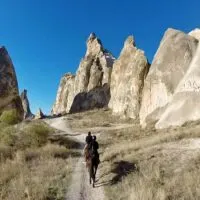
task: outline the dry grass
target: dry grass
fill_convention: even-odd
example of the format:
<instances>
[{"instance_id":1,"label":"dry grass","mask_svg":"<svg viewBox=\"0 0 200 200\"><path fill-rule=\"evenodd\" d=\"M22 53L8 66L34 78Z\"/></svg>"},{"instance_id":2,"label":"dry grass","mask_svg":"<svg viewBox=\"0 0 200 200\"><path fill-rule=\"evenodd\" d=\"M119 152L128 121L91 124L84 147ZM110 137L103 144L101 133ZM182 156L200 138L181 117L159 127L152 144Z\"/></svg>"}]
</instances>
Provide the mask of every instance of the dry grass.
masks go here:
<instances>
[{"instance_id":1,"label":"dry grass","mask_svg":"<svg viewBox=\"0 0 200 200\"><path fill-rule=\"evenodd\" d=\"M79 128L77 129L88 127L86 128L95 127L101 127L101 126L105 127L110 126L110 124L118 122L122 123L124 122L131 121L131 119L129 120L125 119L121 119L119 116L115 116L111 115L111 111L106 109L97 109L90 111L67 115L67 118L71 127L72 128L74 129Z\"/></svg>"},{"instance_id":2,"label":"dry grass","mask_svg":"<svg viewBox=\"0 0 200 200\"><path fill-rule=\"evenodd\" d=\"M69 139L65 139L56 137L56 139L52 137L53 130L44 123L39 121L25 123L15 126L11 126L0 124L0 199L5 200L64 200L66 191L70 181L73 165L80 153L78 149L77 151L78 143ZM59 143L61 139L63 143Z\"/></svg>"},{"instance_id":3,"label":"dry grass","mask_svg":"<svg viewBox=\"0 0 200 200\"><path fill-rule=\"evenodd\" d=\"M49 144L49 145L39 149L28 149L25 151L18 151L14 159L1 163L0 177L0 199L9 200L16 200L29 199L33 200L56 199L64 199L65 192L71 175L72 169L72 158L68 155L68 159L66 159L67 150L65 148Z\"/></svg>"},{"instance_id":4,"label":"dry grass","mask_svg":"<svg viewBox=\"0 0 200 200\"><path fill-rule=\"evenodd\" d=\"M112 123L119 125L122 121L110 115L108 110L106 114L103 110L99 113L81 113L81 117L76 120L77 114L70 116L72 120L69 120L73 129L81 126L82 129L95 126L101 126L98 131L102 130L99 139L100 145L100 153L101 166L100 164L101 175L98 183L104 185L107 199L112 200L179 200L186 199L184 200L200 199L200 189L199 191L200 178L199 174L200 170L200 149L197 145L196 149L192 142L195 141L199 141L200 135L200 122L188 122L181 127L165 129L166 130L156 130L150 127L144 130L143 131L136 122L132 127L126 127L119 129L109 129L105 130L105 123Z\"/></svg>"}]
</instances>

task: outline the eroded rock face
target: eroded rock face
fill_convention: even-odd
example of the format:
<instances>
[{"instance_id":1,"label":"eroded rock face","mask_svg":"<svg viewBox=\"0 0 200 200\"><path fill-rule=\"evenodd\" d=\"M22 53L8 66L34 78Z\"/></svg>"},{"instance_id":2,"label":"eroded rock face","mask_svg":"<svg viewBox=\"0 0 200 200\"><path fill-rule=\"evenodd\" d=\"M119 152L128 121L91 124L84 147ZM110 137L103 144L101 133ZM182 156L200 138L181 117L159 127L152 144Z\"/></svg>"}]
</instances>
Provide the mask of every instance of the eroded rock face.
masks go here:
<instances>
[{"instance_id":1,"label":"eroded rock face","mask_svg":"<svg viewBox=\"0 0 200 200\"><path fill-rule=\"evenodd\" d=\"M57 114L65 112L77 112L92 109L101 105L105 104L104 106L108 105L108 100L111 96L104 96L110 93L107 91L108 86L104 87L104 85L109 85L112 70L112 66L115 59L103 46L101 42L93 32L89 37L87 41L87 49L86 53L84 57L81 61L75 76L68 78L62 78L57 95L56 101L54 105L52 110L52 114ZM103 97L101 97L98 95L104 93ZM104 92L101 91L105 89Z\"/></svg>"},{"instance_id":2,"label":"eroded rock face","mask_svg":"<svg viewBox=\"0 0 200 200\"><path fill-rule=\"evenodd\" d=\"M185 122L199 120L200 118L200 114L199 110L200 106L200 44L198 44L198 48L193 58L192 62L191 62L185 75L180 82L171 101L162 115L160 119L156 124L156 128L166 128L170 126L179 126L185 123ZM189 33L191 35L198 39L200 39L200 29L195 29L195 30Z\"/></svg>"},{"instance_id":3,"label":"eroded rock face","mask_svg":"<svg viewBox=\"0 0 200 200\"><path fill-rule=\"evenodd\" d=\"M70 108L71 108L71 104L73 100L74 96L73 92L74 88L75 76L70 73L66 73L61 79L57 94L56 101L52 109L52 113L55 114L59 114L65 112L69 112Z\"/></svg>"},{"instance_id":4,"label":"eroded rock face","mask_svg":"<svg viewBox=\"0 0 200 200\"><path fill-rule=\"evenodd\" d=\"M107 106L110 99L110 88L108 84L105 84L101 87L97 87L87 92L78 93L75 97L72 105L70 111L70 113L79 112L96 108L101 108L105 107L106 104Z\"/></svg>"},{"instance_id":5,"label":"eroded rock face","mask_svg":"<svg viewBox=\"0 0 200 200\"><path fill-rule=\"evenodd\" d=\"M145 78L149 69L149 65L147 59L144 54L142 50L136 48L134 40L132 36L129 36L125 42L123 48L119 57L115 62L113 66L113 69L111 77L111 98L109 104L109 108L113 109L113 113L123 116L128 117L135 119L138 118L140 108L141 96L144 82L144 78Z\"/></svg>"},{"instance_id":6,"label":"eroded rock face","mask_svg":"<svg viewBox=\"0 0 200 200\"><path fill-rule=\"evenodd\" d=\"M23 90L23 92L22 92L20 97L21 97L22 104L24 112L24 119L30 119L34 118L34 116L31 111L30 108L29 101L27 95L27 90Z\"/></svg>"},{"instance_id":7,"label":"eroded rock face","mask_svg":"<svg viewBox=\"0 0 200 200\"><path fill-rule=\"evenodd\" d=\"M74 89L74 93L77 94L81 92L87 92L106 83L110 83L111 71L112 73L112 68L115 58L105 49L104 48L101 42L96 36L93 32L88 39L87 42L87 49L85 57L82 59L76 74L75 81Z\"/></svg>"},{"instance_id":8,"label":"eroded rock face","mask_svg":"<svg viewBox=\"0 0 200 200\"><path fill-rule=\"evenodd\" d=\"M18 85L16 75L12 61L5 47L0 47L0 115L4 110L9 109L16 109L20 117L23 118L23 110L21 100L19 96Z\"/></svg>"},{"instance_id":9,"label":"eroded rock face","mask_svg":"<svg viewBox=\"0 0 200 200\"><path fill-rule=\"evenodd\" d=\"M193 37L186 34L182 32L172 29L168 29L165 33L158 50L154 57L153 62L150 69L145 81L143 90L142 103L140 113L140 122L143 127L149 122L157 121L163 113L168 103L171 102L173 95L178 85L186 73L195 54L198 44L198 40Z\"/></svg>"}]
</instances>

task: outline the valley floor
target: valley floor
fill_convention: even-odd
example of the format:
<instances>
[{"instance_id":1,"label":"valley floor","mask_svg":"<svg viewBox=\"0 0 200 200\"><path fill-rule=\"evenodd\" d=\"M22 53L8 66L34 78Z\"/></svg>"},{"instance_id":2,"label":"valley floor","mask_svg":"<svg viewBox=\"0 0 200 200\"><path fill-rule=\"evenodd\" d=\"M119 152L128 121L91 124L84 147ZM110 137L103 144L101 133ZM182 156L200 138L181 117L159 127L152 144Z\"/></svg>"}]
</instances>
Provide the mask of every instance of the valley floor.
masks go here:
<instances>
[{"instance_id":1,"label":"valley floor","mask_svg":"<svg viewBox=\"0 0 200 200\"><path fill-rule=\"evenodd\" d=\"M140 128L137 122L122 120L111 115L110 111L100 110L68 115L66 119L73 131L84 132L91 131L97 138L100 144L100 158L101 162L100 167L99 181L104 187L106 200L142 200L189 199L200 199L200 189L199 191L200 180L200 122L192 122L184 124L182 127L157 130L151 127L144 130Z\"/></svg>"},{"instance_id":2,"label":"valley floor","mask_svg":"<svg viewBox=\"0 0 200 200\"><path fill-rule=\"evenodd\" d=\"M136 121L121 119L117 116L113 116L109 110L100 109L76 114L72 114L57 118L44 120L54 129L47 127L42 121L30 122L19 125L19 127L6 127L0 123L0 159L0 199L8 200L51 200L130 200L200 200L200 121L186 123L182 127L157 130L151 127L142 130ZM100 163L97 177L97 181L94 189L89 183L88 173L84 164L82 152L85 138L89 130L96 136L100 146ZM48 135L48 143L47 138L46 131L54 133Z\"/></svg>"}]
</instances>

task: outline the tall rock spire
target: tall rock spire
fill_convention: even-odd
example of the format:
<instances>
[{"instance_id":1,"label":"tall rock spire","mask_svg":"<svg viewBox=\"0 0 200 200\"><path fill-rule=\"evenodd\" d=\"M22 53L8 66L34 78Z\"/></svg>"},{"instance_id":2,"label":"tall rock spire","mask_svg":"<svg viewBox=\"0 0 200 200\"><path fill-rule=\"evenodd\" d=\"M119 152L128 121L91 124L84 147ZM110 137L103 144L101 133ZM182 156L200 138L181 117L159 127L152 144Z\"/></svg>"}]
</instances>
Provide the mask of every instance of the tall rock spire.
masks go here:
<instances>
[{"instance_id":1,"label":"tall rock spire","mask_svg":"<svg viewBox=\"0 0 200 200\"><path fill-rule=\"evenodd\" d=\"M24 112L24 119L29 119L34 118L34 116L31 111L30 108L29 101L27 95L27 90L24 89L23 92L22 92L20 97L21 97L22 104Z\"/></svg>"},{"instance_id":2,"label":"tall rock spire","mask_svg":"<svg viewBox=\"0 0 200 200\"><path fill-rule=\"evenodd\" d=\"M135 42L133 36L129 36L124 42L124 46L121 52L119 57L114 64L112 73L111 78L111 83L110 87L111 97L109 104L109 108L113 109L113 113L119 115L135 119L139 118L139 113L142 91L144 83L144 79L146 76L149 69L149 65L146 57L145 56L143 51L135 47Z\"/></svg>"}]
</instances>

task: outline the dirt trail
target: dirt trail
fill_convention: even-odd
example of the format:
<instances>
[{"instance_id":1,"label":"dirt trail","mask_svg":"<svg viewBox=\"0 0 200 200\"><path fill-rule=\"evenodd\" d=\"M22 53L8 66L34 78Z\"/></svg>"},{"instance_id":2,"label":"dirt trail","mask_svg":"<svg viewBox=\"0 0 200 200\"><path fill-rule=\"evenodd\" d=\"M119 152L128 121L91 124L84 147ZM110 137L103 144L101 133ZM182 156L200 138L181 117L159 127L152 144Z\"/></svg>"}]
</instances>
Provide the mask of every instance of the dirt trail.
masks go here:
<instances>
[{"instance_id":1,"label":"dirt trail","mask_svg":"<svg viewBox=\"0 0 200 200\"><path fill-rule=\"evenodd\" d=\"M66 196L66 200L104 200L104 193L103 186L97 181L94 188L91 187L93 186L89 184L89 176L86 168L84 162L83 164L84 159L83 156L79 158L78 162L74 164L74 170L72 176L71 183L68 189L67 190ZM68 126L66 118L62 117L58 118L50 119L45 120L48 124L57 129L62 131L62 134L67 134L71 135L70 137L76 138L80 143L82 145L84 144L84 140L87 133L83 133L73 132ZM97 173L97 180L99 175Z\"/></svg>"}]
</instances>

